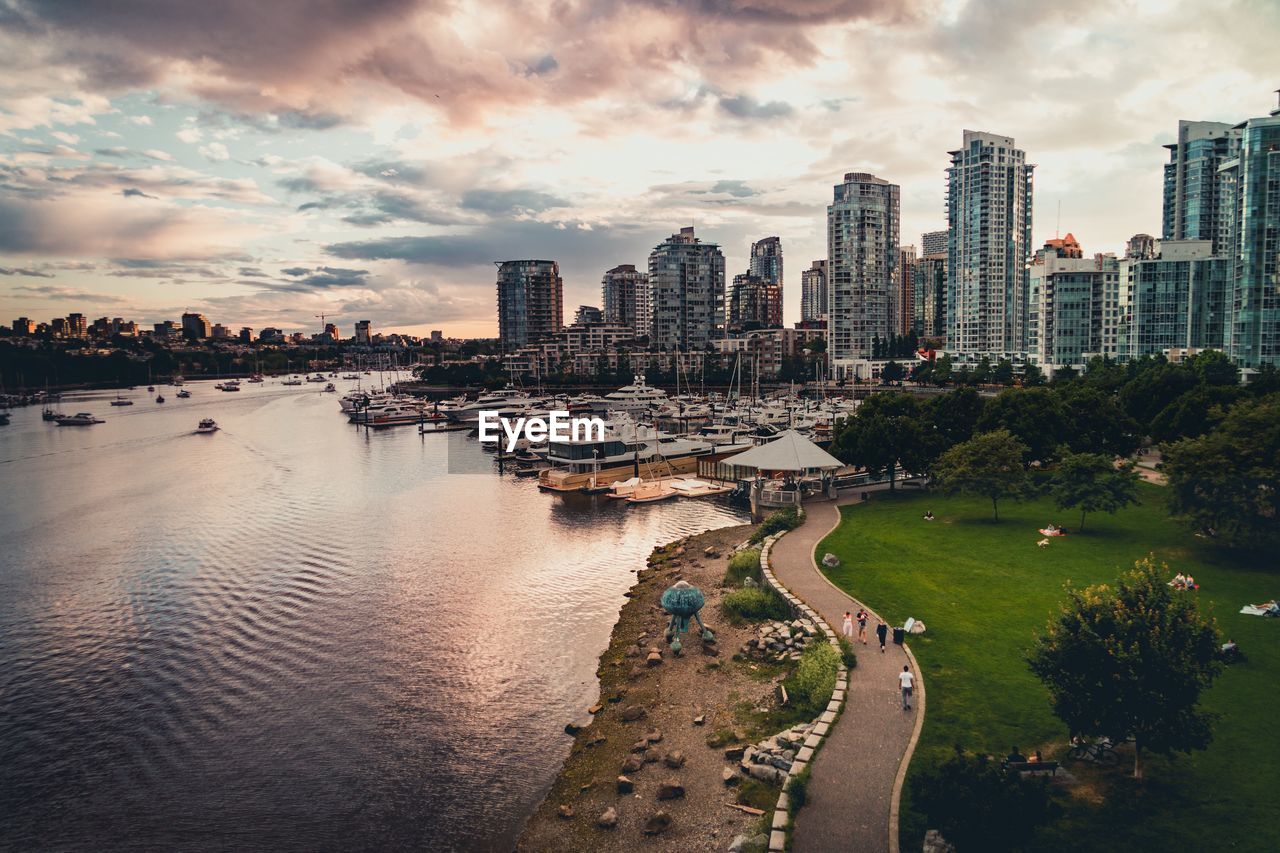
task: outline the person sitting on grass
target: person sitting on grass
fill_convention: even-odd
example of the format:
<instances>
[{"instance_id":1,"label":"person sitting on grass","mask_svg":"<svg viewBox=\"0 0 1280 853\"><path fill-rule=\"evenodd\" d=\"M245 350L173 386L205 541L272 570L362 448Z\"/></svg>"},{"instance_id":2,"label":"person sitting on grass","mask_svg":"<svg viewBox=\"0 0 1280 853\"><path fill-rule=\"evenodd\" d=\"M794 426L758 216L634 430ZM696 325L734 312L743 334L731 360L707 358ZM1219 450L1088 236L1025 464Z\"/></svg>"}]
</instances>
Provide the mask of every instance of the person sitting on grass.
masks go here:
<instances>
[{"instance_id":1,"label":"person sitting on grass","mask_svg":"<svg viewBox=\"0 0 1280 853\"><path fill-rule=\"evenodd\" d=\"M1176 589L1184 589L1186 586L1186 578L1180 571L1168 584Z\"/></svg>"},{"instance_id":2,"label":"person sitting on grass","mask_svg":"<svg viewBox=\"0 0 1280 853\"><path fill-rule=\"evenodd\" d=\"M934 515L931 510L928 510L923 517L924 520L929 521L934 520Z\"/></svg>"},{"instance_id":3,"label":"person sitting on grass","mask_svg":"<svg viewBox=\"0 0 1280 853\"><path fill-rule=\"evenodd\" d=\"M1280 602L1273 598L1271 601L1260 604L1253 604L1249 606L1266 612L1264 615L1271 616L1280 616Z\"/></svg>"}]
</instances>

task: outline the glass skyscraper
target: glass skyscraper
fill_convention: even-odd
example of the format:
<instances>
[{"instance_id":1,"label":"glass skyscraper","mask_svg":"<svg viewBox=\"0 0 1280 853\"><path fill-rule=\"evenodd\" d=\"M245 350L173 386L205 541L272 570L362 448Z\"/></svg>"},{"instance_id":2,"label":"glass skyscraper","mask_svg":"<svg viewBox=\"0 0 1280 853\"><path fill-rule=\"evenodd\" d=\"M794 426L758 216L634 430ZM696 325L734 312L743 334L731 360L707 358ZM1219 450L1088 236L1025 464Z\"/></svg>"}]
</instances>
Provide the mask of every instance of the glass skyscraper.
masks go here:
<instances>
[{"instance_id":1,"label":"glass skyscraper","mask_svg":"<svg viewBox=\"0 0 1280 853\"><path fill-rule=\"evenodd\" d=\"M900 187L869 173L846 173L843 183L835 186L833 202L828 208L827 226L828 248L828 347L832 368L838 377L858 369L850 362L872 358L874 339L886 340L891 330L891 307L898 270L900 199Z\"/></svg>"}]
</instances>

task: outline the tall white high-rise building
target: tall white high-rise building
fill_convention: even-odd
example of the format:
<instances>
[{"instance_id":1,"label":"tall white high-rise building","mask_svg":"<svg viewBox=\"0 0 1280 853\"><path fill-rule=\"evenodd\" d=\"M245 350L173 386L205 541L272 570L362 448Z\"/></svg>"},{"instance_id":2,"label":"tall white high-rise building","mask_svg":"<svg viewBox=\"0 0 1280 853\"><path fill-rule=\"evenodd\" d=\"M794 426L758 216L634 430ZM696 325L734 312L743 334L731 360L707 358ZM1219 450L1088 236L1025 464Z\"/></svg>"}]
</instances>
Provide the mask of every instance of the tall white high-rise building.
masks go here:
<instances>
[{"instance_id":1,"label":"tall white high-rise building","mask_svg":"<svg viewBox=\"0 0 1280 853\"><path fill-rule=\"evenodd\" d=\"M833 203L828 207L827 226L828 254L827 267L828 289L828 351L833 373L837 377L870 377L870 367L863 364L872 357L874 341L886 341L891 331L891 307L898 270L900 201L900 187L868 173L853 172L845 174L843 183L834 187Z\"/></svg>"},{"instance_id":2,"label":"tall white high-rise building","mask_svg":"<svg viewBox=\"0 0 1280 853\"><path fill-rule=\"evenodd\" d=\"M1027 350L1027 319L1032 215L1032 174L1035 166L1026 163L1025 152L1015 147L1013 138L965 129L962 148L949 152L953 162L948 171L947 211L949 230L947 313L947 351L964 358L1018 357Z\"/></svg>"}]
</instances>

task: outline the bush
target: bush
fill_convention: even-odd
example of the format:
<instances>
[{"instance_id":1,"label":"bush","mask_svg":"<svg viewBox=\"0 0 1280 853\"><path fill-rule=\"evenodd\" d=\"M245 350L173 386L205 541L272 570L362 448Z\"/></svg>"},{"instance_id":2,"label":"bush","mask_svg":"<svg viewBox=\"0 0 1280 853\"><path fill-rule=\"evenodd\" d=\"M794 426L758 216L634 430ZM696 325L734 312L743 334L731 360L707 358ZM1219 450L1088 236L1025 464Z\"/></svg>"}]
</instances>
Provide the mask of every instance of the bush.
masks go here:
<instances>
[{"instance_id":1,"label":"bush","mask_svg":"<svg viewBox=\"0 0 1280 853\"><path fill-rule=\"evenodd\" d=\"M751 536L749 540L752 544L758 543L767 537L780 532L794 529L799 523L799 514L796 508L791 507L770 513Z\"/></svg>"},{"instance_id":2,"label":"bush","mask_svg":"<svg viewBox=\"0 0 1280 853\"><path fill-rule=\"evenodd\" d=\"M794 672L784 683L795 707L814 716L827 706L835 686L840 655L829 643L822 642L811 645L802 653Z\"/></svg>"},{"instance_id":3,"label":"bush","mask_svg":"<svg viewBox=\"0 0 1280 853\"><path fill-rule=\"evenodd\" d=\"M723 585L737 587L742 585L748 576L758 582L762 581L762 574L760 560L761 553L759 549L746 549L735 554L729 559L727 571L724 578Z\"/></svg>"},{"instance_id":4,"label":"bush","mask_svg":"<svg viewBox=\"0 0 1280 853\"><path fill-rule=\"evenodd\" d=\"M1056 816L1057 807L1050 800L1045 779L1023 780L1015 773L1005 774L988 756L967 754L957 744L955 755L936 768L912 776L910 781L913 803L928 816L928 825L939 830L945 839L960 851L977 850L1008 850L1022 847L1035 828Z\"/></svg>"},{"instance_id":5,"label":"bush","mask_svg":"<svg viewBox=\"0 0 1280 853\"><path fill-rule=\"evenodd\" d=\"M724 612L732 616L751 621L762 621L767 619L784 620L791 618L790 608L787 602L771 589L742 588L728 593L722 598L721 607Z\"/></svg>"},{"instance_id":6,"label":"bush","mask_svg":"<svg viewBox=\"0 0 1280 853\"><path fill-rule=\"evenodd\" d=\"M841 655L844 665L851 670L856 667L857 662L856 655L852 641L847 637L842 634L837 637L840 647Z\"/></svg>"}]
</instances>

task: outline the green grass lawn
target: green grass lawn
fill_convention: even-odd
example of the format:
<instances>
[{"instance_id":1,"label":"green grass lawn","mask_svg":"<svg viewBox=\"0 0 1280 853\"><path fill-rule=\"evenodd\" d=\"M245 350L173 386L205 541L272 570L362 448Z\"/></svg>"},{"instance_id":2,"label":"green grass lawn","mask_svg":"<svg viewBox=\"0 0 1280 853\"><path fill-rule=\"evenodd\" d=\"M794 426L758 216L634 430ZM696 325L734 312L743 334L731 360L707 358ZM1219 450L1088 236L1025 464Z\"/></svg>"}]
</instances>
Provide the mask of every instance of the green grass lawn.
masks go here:
<instances>
[{"instance_id":1,"label":"green grass lawn","mask_svg":"<svg viewBox=\"0 0 1280 853\"><path fill-rule=\"evenodd\" d=\"M1024 654L1065 598L1062 586L1110 582L1146 553L1197 579L1201 609L1215 616L1225 637L1234 637L1249 659L1228 668L1206 695L1205 706L1222 714L1209 750L1165 759L1148 755L1142 782L1127 778L1132 766L1103 770L1067 764L1082 782L1062 795L1063 818L1036 838L1033 849L1119 850L1151 845L1189 850L1274 850L1280 819L1280 711L1272 710L1280 674L1280 621L1238 614L1241 605L1280 596L1280 563L1272 554L1246 561L1196 537L1167 517L1162 488L1143 484L1140 505L1113 515L1091 514L1082 535L1075 532L1079 515L1059 511L1047 500L1001 503L1000 522L992 522L990 502L917 493L876 493L869 503L843 508L843 524L819 545L818 553L834 552L842 561L828 576L897 625L910 615L926 623L928 631L910 641L927 683L927 715L911 773L944 760L954 745L1002 756L1016 743L1024 753L1039 748L1055 758L1065 748L1066 730L1049 709L1047 692L1025 665ZM918 849L925 827L904 791L902 850ZM1066 523L1072 533L1038 549L1039 527ZM935 522L921 520L926 508L936 513Z\"/></svg>"}]
</instances>

